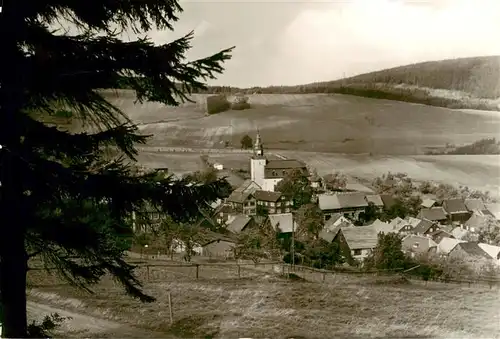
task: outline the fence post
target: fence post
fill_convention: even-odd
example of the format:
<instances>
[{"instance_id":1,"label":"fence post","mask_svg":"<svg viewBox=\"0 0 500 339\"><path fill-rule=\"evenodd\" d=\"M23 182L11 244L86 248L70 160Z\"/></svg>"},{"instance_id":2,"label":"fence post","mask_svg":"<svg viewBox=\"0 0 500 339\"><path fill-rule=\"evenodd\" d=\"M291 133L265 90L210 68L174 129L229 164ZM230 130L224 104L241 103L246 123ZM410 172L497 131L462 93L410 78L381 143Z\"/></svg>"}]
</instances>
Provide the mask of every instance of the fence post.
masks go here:
<instances>
[{"instance_id":1,"label":"fence post","mask_svg":"<svg viewBox=\"0 0 500 339\"><path fill-rule=\"evenodd\" d=\"M149 265L146 265L147 282L149 282L150 278L150 272Z\"/></svg>"},{"instance_id":2,"label":"fence post","mask_svg":"<svg viewBox=\"0 0 500 339\"><path fill-rule=\"evenodd\" d=\"M282 264L282 275L285 276L285 264Z\"/></svg>"},{"instance_id":3,"label":"fence post","mask_svg":"<svg viewBox=\"0 0 500 339\"><path fill-rule=\"evenodd\" d=\"M170 323L172 326L173 322L173 314L172 305L171 296L171 292L168 292L168 299L169 309Z\"/></svg>"},{"instance_id":4,"label":"fence post","mask_svg":"<svg viewBox=\"0 0 500 339\"><path fill-rule=\"evenodd\" d=\"M238 269L238 279L242 278L241 277L240 272L240 266L238 263L237 267Z\"/></svg>"},{"instance_id":5,"label":"fence post","mask_svg":"<svg viewBox=\"0 0 500 339\"><path fill-rule=\"evenodd\" d=\"M199 264L196 264L196 278L198 281L199 275Z\"/></svg>"},{"instance_id":6,"label":"fence post","mask_svg":"<svg viewBox=\"0 0 500 339\"><path fill-rule=\"evenodd\" d=\"M323 272L322 279L323 282L325 282L326 274L327 273Z\"/></svg>"}]
</instances>

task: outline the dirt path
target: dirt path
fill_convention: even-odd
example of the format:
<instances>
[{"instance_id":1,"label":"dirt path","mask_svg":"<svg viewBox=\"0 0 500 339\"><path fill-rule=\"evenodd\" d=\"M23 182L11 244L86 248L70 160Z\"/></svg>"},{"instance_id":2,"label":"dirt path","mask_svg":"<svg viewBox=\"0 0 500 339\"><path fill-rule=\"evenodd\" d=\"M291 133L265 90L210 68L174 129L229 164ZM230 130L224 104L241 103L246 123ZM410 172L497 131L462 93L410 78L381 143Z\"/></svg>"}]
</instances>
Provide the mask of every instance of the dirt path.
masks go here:
<instances>
[{"instance_id":1,"label":"dirt path","mask_svg":"<svg viewBox=\"0 0 500 339\"><path fill-rule=\"evenodd\" d=\"M133 338L138 338L142 337L147 338L174 338L162 334L136 328L115 322L87 315L66 310L48 305L30 301L27 305L27 310L31 320L41 321L46 316L55 313L64 318L67 318L58 330L56 334L66 337L84 337L88 338L95 337L103 338L108 337Z\"/></svg>"}]
</instances>

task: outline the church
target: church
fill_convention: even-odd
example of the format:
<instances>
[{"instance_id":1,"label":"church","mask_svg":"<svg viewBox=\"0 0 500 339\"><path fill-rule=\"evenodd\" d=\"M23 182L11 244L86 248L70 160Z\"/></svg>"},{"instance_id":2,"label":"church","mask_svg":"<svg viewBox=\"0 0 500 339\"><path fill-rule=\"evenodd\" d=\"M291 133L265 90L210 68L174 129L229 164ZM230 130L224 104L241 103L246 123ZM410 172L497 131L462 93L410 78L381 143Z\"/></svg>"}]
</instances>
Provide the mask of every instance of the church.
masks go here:
<instances>
[{"instance_id":1,"label":"church","mask_svg":"<svg viewBox=\"0 0 500 339\"><path fill-rule=\"evenodd\" d=\"M308 171L305 163L294 159L278 160L269 160L265 157L263 144L259 132L257 134L253 149L253 155L250 161L251 180L261 187L262 190L267 191L274 191L277 184L287 175L294 170L298 169L308 174Z\"/></svg>"}]
</instances>

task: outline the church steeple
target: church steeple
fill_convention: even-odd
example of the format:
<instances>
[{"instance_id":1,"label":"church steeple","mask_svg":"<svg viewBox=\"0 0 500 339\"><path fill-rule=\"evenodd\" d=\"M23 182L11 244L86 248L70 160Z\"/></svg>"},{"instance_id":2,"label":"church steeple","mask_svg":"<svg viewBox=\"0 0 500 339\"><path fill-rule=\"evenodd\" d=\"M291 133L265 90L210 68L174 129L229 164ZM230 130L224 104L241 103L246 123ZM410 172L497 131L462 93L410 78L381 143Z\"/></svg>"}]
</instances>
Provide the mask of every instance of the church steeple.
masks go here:
<instances>
[{"instance_id":1,"label":"church steeple","mask_svg":"<svg viewBox=\"0 0 500 339\"><path fill-rule=\"evenodd\" d=\"M254 155L259 157L263 157L264 155L264 151L262 142L259 130L257 130L257 133L254 145Z\"/></svg>"}]
</instances>

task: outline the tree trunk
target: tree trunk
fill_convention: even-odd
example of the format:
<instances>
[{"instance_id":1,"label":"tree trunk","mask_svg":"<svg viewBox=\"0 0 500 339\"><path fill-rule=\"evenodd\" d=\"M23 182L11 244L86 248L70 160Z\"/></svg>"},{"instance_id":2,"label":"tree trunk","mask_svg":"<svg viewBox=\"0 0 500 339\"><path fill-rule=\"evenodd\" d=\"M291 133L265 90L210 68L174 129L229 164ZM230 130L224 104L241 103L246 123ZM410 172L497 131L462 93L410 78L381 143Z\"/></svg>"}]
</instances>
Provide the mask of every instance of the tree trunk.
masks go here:
<instances>
[{"instance_id":1,"label":"tree trunk","mask_svg":"<svg viewBox=\"0 0 500 339\"><path fill-rule=\"evenodd\" d=\"M2 242L2 251L0 259L0 292L3 310L2 311L3 316L2 323L2 337L9 338L23 338L27 337L26 293L27 256L25 250L23 237L16 234L14 238L7 235L8 241Z\"/></svg>"}]
</instances>

